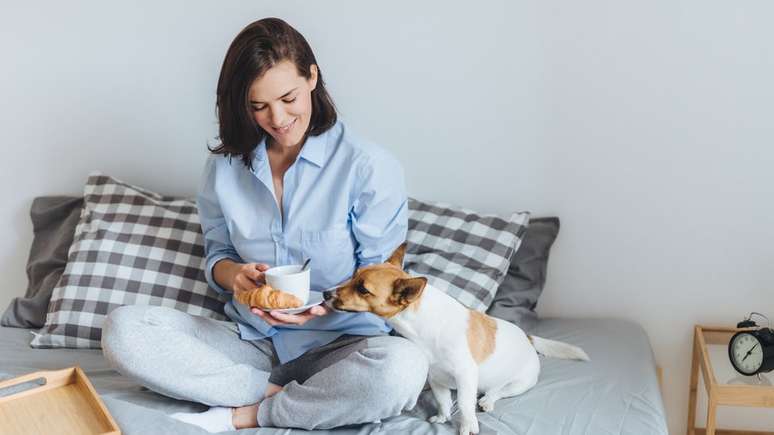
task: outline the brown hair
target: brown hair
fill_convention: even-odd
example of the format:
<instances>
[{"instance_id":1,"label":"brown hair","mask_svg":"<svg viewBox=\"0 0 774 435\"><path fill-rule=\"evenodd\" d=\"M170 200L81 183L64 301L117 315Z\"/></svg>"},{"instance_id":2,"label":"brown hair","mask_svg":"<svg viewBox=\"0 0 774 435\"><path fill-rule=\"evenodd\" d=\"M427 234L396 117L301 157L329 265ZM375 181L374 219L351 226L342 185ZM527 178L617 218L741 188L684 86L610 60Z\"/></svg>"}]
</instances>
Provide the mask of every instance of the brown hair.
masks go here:
<instances>
[{"instance_id":1,"label":"brown hair","mask_svg":"<svg viewBox=\"0 0 774 435\"><path fill-rule=\"evenodd\" d=\"M322 75L311 48L303 36L285 21L277 18L265 18L249 24L237 35L227 51L220 73L217 88L216 110L219 122L219 134L220 144L213 149L208 149L214 154L225 154L230 158L235 155L240 157L247 168L252 170L252 160L254 150L267 134L255 121L251 113L251 106L249 102L249 89L254 81L277 63L287 60L294 64L299 74L307 79L311 78L310 65L317 64L318 74L316 88L311 92L312 112L309 127L304 137L309 135L316 136L326 131L336 123L337 117L335 106L325 87Z\"/></svg>"}]
</instances>

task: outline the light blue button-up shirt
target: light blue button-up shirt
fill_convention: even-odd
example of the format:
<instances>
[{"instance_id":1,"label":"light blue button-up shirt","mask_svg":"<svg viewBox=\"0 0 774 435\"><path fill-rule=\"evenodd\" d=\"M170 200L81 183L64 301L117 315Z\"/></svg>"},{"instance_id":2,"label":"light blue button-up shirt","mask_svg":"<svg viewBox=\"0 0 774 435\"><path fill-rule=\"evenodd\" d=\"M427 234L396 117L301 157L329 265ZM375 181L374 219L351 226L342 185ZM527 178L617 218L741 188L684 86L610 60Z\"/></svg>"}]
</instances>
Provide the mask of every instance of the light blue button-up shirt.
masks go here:
<instances>
[{"instance_id":1,"label":"light blue button-up shirt","mask_svg":"<svg viewBox=\"0 0 774 435\"><path fill-rule=\"evenodd\" d=\"M284 221L276 199L265 139L254 151L253 172L247 169L239 157L228 158L222 155L208 155L197 197L197 204L204 237L206 260L205 276L210 286L223 294L227 292L213 280L212 267L220 260L227 258L240 263L265 263L272 265L300 264L305 258L311 258L311 290L316 291L327 289L350 278L357 267L384 261L407 238L407 198L403 171L399 162L382 147L356 139L340 121L323 134L308 137L295 161L284 174L282 206ZM271 326L240 303L230 300L225 307L226 314L238 324L241 337L247 341L271 337L281 363L297 358L308 350L331 342L343 334L364 335L382 335L391 330L381 318L369 313L333 313L311 319L303 325Z\"/></svg>"}]
</instances>

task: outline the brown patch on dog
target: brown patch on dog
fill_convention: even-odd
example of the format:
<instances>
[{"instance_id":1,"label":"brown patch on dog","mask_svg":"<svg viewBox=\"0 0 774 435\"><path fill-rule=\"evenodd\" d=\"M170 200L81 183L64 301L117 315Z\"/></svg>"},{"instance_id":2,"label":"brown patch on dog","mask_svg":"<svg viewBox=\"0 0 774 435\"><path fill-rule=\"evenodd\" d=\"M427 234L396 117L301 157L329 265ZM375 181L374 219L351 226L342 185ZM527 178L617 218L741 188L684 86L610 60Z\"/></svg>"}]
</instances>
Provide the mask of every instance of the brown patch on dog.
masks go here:
<instances>
[{"instance_id":1,"label":"brown patch on dog","mask_svg":"<svg viewBox=\"0 0 774 435\"><path fill-rule=\"evenodd\" d=\"M495 351L495 337L497 328L497 324L495 320L487 315L474 310L469 310L469 322L467 332L467 339L469 348L475 361L480 364L488 358Z\"/></svg>"},{"instance_id":2,"label":"brown patch on dog","mask_svg":"<svg viewBox=\"0 0 774 435\"><path fill-rule=\"evenodd\" d=\"M411 277L394 263L384 263L365 266L358 269L352 279L338 287L329 303L337 310L360 312L370 312L385 318L393 317L419 300L427 283L427 279L423 277ZM397 261L401 259L405 243L393 255L393 260Z\"/></svg>"},{"instance_id":3,"label":"brown patch on dog","mask_svg":"<svg viewBox=\"0 0 774 435\"><path fill-rule=\"evenodd\" d=\"M402 270L403 260L407 246L407 242L404 242L395 249L386 263L391 264Z\"/></svg>"}]
</instances>

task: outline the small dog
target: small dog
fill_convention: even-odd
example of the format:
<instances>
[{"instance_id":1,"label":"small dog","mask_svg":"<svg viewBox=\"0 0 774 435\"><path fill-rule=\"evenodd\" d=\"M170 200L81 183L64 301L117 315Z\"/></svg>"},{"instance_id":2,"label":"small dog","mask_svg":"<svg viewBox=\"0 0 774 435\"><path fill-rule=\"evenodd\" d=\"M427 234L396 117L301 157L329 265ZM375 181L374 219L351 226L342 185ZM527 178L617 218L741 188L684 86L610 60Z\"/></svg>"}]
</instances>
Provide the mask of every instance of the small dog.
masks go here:
<instances>
[{"instance_id":1,"label":"small dog","mask_svg":"<svg viewBox=\"0 0 774 435\"><path fill-rule=\"evenodd\" d=\"M366 266L357 270L351 279L333 290L324 292L325 303L337 311L370 312L382 317L399 333L422 348L429 360L429 383L438 406L438 414L428 420L433 423L444 423L450 419L452 406L451 389L457 389L458 406L461 414L460 434L478 433L479 427L475 412L477 392L485 393L478 403L485 412L490 412L499 398L515 396L527 391L537 383L540 370L539 353L546 356L567 359L590 360L581 348L564 343L527 335L516 325L467 308L450 296L428 284L425 277L411 277L401 268L407 243L402 243L385 263Z\"/></svg>"}]
</instances>

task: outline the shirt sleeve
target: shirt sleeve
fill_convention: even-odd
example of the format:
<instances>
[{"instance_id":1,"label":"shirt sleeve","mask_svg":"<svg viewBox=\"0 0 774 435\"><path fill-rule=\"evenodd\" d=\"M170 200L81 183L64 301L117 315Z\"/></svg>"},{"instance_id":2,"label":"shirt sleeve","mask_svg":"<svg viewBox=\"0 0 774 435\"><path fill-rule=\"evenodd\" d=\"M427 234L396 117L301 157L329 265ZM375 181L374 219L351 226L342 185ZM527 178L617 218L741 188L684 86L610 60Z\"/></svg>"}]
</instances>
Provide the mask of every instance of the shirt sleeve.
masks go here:
<instances>
[{"instance_id":1,"label":"shirt sleeve","mask_svg":"<svg viewBox=\"0 0 774 435\"><path fill-rule=\"evenodd\" d=\"M204 241L204 247L206 259L205 266L205 276L209 286L222 294L230 292L215 282L213 275L213 267L219 261L227 258L239 263L244 263L232 244L225 218L219 203L219 199L215 190L216 170L216 156L210 155L206 162L196 200Z\"/></svg>"},{"instance_id":2,"label":"shirt sleeve","mask_svg":"<svg viewBox=\"0 0 774 435\"><path fill-rule=\"evenodd\" d=\"M357 180L360 187L352 190L357 191L351 212L352 230L357 243L356 254L358 267L386 261L394 250L406 240L408 224L408 203L403 168L398 160L385 151L379 150L359 167Z\"/></svg>"}]
</instances>

